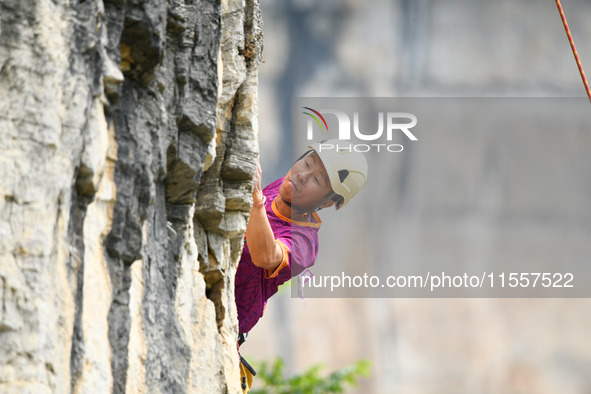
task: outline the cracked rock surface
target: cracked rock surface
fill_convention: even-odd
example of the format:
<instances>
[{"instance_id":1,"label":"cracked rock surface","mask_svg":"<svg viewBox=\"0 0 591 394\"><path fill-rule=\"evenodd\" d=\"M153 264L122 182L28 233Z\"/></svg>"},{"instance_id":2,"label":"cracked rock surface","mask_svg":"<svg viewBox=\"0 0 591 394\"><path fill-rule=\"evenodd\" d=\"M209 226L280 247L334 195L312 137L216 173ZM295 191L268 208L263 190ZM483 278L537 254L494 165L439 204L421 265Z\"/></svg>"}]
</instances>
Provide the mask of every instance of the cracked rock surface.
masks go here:
<instances>
[{"instance_id":1,"label":"cracked rock surface","mask_svg":"<svg viewBox=\"0 0 591 394\"><path fill-rule=\"evenodd\" d=\"M257 152L257 71L262 51L262 25L258 1L212 0L2 0L0 8L0 393L191 393L240 392L236 346L237 323L233 291L234 276L251 204L250 190Z\"/></svg>"}]
</instances>

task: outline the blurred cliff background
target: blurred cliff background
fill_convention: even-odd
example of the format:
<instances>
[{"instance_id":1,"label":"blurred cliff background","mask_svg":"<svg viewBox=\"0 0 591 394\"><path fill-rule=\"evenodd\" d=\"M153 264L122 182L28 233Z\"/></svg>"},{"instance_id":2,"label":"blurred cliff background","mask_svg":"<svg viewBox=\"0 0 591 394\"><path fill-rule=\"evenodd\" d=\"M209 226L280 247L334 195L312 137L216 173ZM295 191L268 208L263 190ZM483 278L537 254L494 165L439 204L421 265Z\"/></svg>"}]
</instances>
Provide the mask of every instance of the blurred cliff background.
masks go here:
<instances>
[{"instance_id":1,"label":"blurred cliff background","mask_svg":"<svg viewBox=\"0 0 591 394\"><path fill-rule=\"evenodd\" d=\"M295 96L504 97L584 97L585 93L554 2L515 1L407 0L334 1L284 0L263 3L265 50L259 76L259 113L261 160L264 179L267 183L285 174L291 164L290 129L290 99ZM591 393L591 336L591 302L586 299L306 299L305 304L284 291L270 300L264 315L242 351L254 359L284 358L291 373L316 363L325 363L331 368L343 367L362 357L373 361L373 376L362 381L358 393ZM555 160L567 175L577 166L576 176L566 178L567 189L547 191L538 197L499 192L498 185L483 190L473 174L484 172L487 143L474 136L470 164L458 177L464 180L459 189L442 188L440 209L425 210L426 205L412 202L402 206L405 214L386 218L405 226L404 217L424 217L407 238L392 240L394 246L428 256L429 250L452 250L471 264L494 264L494 257L508 256L557 263L557 257L579 249L582 264L591 263L591 212L588 202L591 197L591 160L585 152L591 145L591 130L579 130L564 140ZM591 1L572 0L562 2L584 66L591 68ZM483 201L468 221L451 209L468 201L462 190L474 190L477 199L495 194L504 213L510 213L511 221L490 220L497 212ZM536 143L533 131L521 159L517 150L511 156L521 168L528 168L528 154L541 155L546 147ZM422 156L406 169L409 178L434 164L428 156ZM398 197L420 196L420 189L410 181L397 191L395 206L400 206ZM511 180L510 168L495 174L503 184ZM449 163L465 151L447 150ZM323 255L321 230L321 258L330 258L330 250ZM496 141L501 152L504 147L502 139ZM414 250L425 238L422 251Z\"/></svg>"}]
</instances>

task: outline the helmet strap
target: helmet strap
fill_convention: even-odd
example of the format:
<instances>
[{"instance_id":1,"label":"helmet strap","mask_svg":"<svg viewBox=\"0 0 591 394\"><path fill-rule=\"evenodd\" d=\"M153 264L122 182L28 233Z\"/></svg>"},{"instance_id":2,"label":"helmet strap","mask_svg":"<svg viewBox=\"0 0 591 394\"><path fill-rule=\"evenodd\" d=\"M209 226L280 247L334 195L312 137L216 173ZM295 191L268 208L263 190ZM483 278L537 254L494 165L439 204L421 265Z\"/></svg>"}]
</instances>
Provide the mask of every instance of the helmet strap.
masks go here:
<instances>
[{"instance_id":1,"label":"helmet strap","mask_svg":"<svg viewBox=\"0 0 591 394\"><path fill-rule=\"evenodd\" d=\"M285 201L282 202L289 207L292 211L296 210L296 213L299 213L304 216L308 216L311 212L315 212L315 210L309 211L305 211L292 204L292 203Z\"/></svg>"},{"instance_id":2,"label":"helmet strap","mask_svg":"<svg viewBox=\"0 0 591 394\"><path fill-rule=\"evenodd\" d=\"M306 217L322 209L320 206L324 204L326 202L331 199L335 196L339 195L333 191L322 201L322 202L312 209L307 211L302 210L297 207L295 207L290 203L285 202L290 208L294 209L299 212L302 216Z\"/></svg>"}]
</instances>

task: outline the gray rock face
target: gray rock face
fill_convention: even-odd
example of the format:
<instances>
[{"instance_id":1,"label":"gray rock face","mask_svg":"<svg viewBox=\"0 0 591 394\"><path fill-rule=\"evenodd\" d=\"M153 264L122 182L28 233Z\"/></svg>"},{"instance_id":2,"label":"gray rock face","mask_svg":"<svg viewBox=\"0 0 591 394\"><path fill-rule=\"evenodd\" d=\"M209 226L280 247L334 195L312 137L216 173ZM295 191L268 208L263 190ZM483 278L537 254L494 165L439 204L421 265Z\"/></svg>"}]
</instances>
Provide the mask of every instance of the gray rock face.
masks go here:
<instances>
[{"instance_id":1,"label":"gray rock face","mask_svg":"<svg viewBox=\"0 0 591 394\"><path fill-rule=\"evenodd\" d=\"M257 151L257 70L262 50L262 30L258 1L173 0L35 1L6 0L0 3L0 254L0 393L127 392L238 392L237 323L233 291L233 279L251 204L250 192Z\"/></svg>"}]
</instances>

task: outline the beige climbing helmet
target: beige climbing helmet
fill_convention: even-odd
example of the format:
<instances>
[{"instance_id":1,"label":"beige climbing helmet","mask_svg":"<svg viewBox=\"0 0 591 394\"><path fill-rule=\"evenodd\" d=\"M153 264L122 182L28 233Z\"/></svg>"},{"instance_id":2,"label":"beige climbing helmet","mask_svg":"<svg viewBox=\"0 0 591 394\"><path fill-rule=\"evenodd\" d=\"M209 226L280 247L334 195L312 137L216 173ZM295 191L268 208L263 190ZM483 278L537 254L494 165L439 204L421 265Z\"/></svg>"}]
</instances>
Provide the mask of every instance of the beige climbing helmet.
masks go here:
<instances>
[{"instance_id":1,"label":"beige climbing helmet","mask_svg":"<svg viewBox=\"0 0 591 394\"><path fill-rule=\"evenodd\" d=\"M307 147L316 152L320 158L328 174L333 191L344 198L343 202L334 206L337 210L346 205L364 186L366 182L368 165L365 156L359 152L355 152L349 142L340 140L333 139L316 143Z\"/></svg>"}]
</instances>

